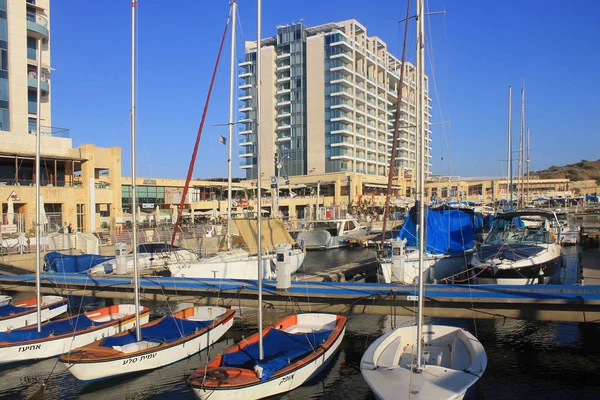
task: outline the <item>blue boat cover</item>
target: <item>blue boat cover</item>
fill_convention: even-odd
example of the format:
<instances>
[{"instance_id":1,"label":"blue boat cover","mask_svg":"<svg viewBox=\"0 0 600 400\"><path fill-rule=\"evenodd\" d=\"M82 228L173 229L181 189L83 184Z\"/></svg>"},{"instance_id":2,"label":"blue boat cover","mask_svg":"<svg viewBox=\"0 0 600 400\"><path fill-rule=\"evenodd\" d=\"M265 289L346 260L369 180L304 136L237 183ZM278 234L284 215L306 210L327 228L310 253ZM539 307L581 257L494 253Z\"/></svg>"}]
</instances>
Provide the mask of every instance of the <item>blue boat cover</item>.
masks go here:
<instances>
[{"instance_id":1,"label":"blue boat cover","mask_svg":"<svg viewBox=\"0 0 600 400\"><path fill-rule=\"evenodd\" d=\"M481 213L477 212L475 213L474 214L474 230L476 234L481 232L482 231L484 227L484 223L483 216Z\"/></svg>"},{"instance_id":2,"label":"blue boat cover","mask_svg":"<svg viewBox=\"0 0 600 400\"><path fill-rule=\"evenodd\" d=\"M36 325L28 327L17 329L7 332L0 332L0 342L4 341L13 343L43 338L65 334L72 334L77 331L84 330L90 327L105 324L103 323L97 323L88 318L84 313L76 316L59 321L48 322L41 325L41 332L38 332Z\"/></svg>"},{"instance_id":3,"label":"blue boat cover","mask_svg":"<svg viewBox=\"0 0 600 400\"><path fill-rule=\"evenodd\" d=\"M168 343L172 342L201 330L213 322L213 320L205 321L191 321L186 319L176 318L172 316L165 316L157 323L151 326L141 327L141 336L143 341L159 343ZM131 329L128 334L108 337L102 340L100 346L106 347L121 346L137 342L136 337L135 330Z\"/></svg>"},{"instance_id":4,"label":"blue boat cover","mask_svg":"<svg viewBox=\"0 0 600 400\"><path fill-rule=\"evenodd\" d=\"M489 230L493 227L492 226L495 216L491 214L489 214L483 217L483 229L488 230Z\"/></svg>"},{"instance_id":5,"label":"blue boat cover","mask_svg":"<svg viewBox=\"0 0 600 400\"><path fill-rule=\"evenodd\" d=\"M433 208L425 207L426 235L427 252L435 254L459 254L475 246L475 237L472 216L463 210L446 207ZM405 221L396 239L407 239L407 246L416 246L417 244L415 217L416 217L416 206L410 209L409 215Z\"/></svg>"},{"instance_id":6,"label":"blue boat cover","mask_svg":"<svg viewBox=\"0 0 600 400\"><path fill-rule=\"evenodd\" d=\"M263 338L263 345L264 357L261 363L258 362L258 343L251 344L238 351L230 353L223 354L222 358L221 367L227 367L242 368L252 370L255 364L263 368L261 380L266 380L279 370L315 349L329 338L333 330L305 334L301 333L297 334L289 333L276 329L271 329Z\"/></svg>"},{"instance_id":7,"label":"blue boat cover","mask_svg":"<svg viewBox=\"0 0 600 400\"><path fill-rule=\"evenodd\" d=\"M31 307L18 307L11 304L6 304L8 305L1 306L0 309L0 317L4 317L9 316L14 314L18 314L22 312L34 310L37 308L35 306Z\"/></svg>"},{"instance_id":8,"label":"blue boat cover","mask_svg":"<svg viewBox=\"0 0 600 400\"><path fill-rule=\"evenodd\" d=\"M116 258L111 256L103 256L91 254L75 255L69 255L56 252L50 252L44 256L45 271L52 271L62 273L75 273L84 272L98 264Z\"/></svg>"},{"instance_id":9,"label":"blue boat cover","mask_svg":"<svg viewBox=\"0 0 600 400\"><path fill-rule=\"evenodd\" d=\"M587 201L598 202L598 196L596 195L587 195L586 198Z\"/></svg>"}]
</instances>

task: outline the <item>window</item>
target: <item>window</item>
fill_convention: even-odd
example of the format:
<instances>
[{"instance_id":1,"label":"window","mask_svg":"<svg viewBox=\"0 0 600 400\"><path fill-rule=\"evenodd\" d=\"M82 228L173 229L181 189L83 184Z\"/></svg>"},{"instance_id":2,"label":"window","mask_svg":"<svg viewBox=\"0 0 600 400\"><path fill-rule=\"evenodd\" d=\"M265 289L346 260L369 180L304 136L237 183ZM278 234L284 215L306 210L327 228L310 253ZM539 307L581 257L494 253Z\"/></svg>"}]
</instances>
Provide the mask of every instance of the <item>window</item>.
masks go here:
<instances>
[{"instance_id":1,"label":"window","mask_svg":"<svg viewBox=\"0 0 600 400\"><path fill-rule=\"evenodd\" d=\"M0 100L8 101L9 100L8 83L8 79L2 78L0 78Z\"/></svg>"},{"instance_id":2,"label":"window","mask_svg":"<svg viewBox=\"0 0 600 400\"><path fill-rule=\"evenodd\" d=\"M28 91L28 113L31 114L37 114L37 95L35 91Z\"/></svg>"},{"instance_id":3,"label":"window","mask_svg":"<svg viewBox=\"0 0 600 400\"><path fill-rule=\"evenodd\" d=\"M9 111L8 109L0 109L0 130L3 131L8 131L10 130Z\"/></svg>"},{"instance_id":4,"label":"window","mask_svg":"<svg viewBox=\"0 0 600 400\"><path fill-rule=\"evenodd\" d=\"M28 36L27 41L27 58L29 59L36 60L37 54L37 43L35 39Z\"/></svg>"},{"instance_id":5,"label":"window","mask_svg":"<svg viewBox=\"0 0 600 400\"><path fill-rule=\"evenodd\" d=\"M7 28L7 23L6 19L2 18L0 18L0 40L8 41Z\"/></svg>"},{"instance_id":6,"label":"window","mask_svg":"<svg viewBox=\"0 0 600 400\"><path fill-rule=\"evenodd\" d=\"M1 50L0 51L0 69L6 71L8 70L8 54L7 50L3 49Z\"/></svg>"}]
</instances>

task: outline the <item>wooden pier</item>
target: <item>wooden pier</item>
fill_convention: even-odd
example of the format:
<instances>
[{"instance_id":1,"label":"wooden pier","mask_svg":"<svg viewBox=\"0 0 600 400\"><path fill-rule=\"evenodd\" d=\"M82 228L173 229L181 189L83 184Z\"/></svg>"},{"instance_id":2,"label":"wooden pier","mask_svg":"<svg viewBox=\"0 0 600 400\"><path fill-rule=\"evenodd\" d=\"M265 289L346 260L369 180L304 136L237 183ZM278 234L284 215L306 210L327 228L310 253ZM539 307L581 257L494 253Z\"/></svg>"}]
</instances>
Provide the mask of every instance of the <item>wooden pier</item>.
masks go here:
<instances>
[{"instance_id":1,"label":"wooden pier","mask_svg":"<svg viewBox=\"0 0 600 400\"><path fill-rule=\"evenodd\" d=\"M507 318L546 321L600 322L600 285L583 286L571 285L542 285L520 286L492 285L426 285L425 315L432 317L461 318ZM263 307L302 311L342 313L412 315L416 312L417 288L413 286L403 286L388 284L345 282L294 282L290 290L277 291L274 281L265 281L263 293ZM257 307L257 286L255 281L161 277L141 277L140 284L142 301L175 301L231 307ZM131 277L97 277L80 274L43 274L42 292L63 295L91 296L132 301L133 294ZM34 275L18 276L2 275L0 279L0 288L4 291L29 291L33 294L35 279Z\"/></svg>"}]
</instances>

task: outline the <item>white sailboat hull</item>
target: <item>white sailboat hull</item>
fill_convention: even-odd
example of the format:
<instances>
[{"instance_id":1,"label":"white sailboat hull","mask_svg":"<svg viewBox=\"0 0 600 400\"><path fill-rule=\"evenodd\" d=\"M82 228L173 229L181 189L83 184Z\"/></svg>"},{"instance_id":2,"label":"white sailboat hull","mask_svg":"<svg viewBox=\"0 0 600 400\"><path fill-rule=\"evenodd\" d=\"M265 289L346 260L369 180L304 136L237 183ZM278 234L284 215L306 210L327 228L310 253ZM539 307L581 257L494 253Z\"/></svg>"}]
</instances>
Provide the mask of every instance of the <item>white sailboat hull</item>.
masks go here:
<instances>
[{"instance_id":1,"label":"white sailboat hull","mask_svg":"<svg viewBox=\"0 0 600 400\"><path fill-rule=\"evenodd\" d=\"M68 370L78 379L84 381L90 381L104 379L111 377L137 372L155 369L175 363L201 351L219 340L231 327L233 323L233 317L226 322L215 327L204 334L175 346L165 348L149 353L132 357L126 356L116 360L102 362L69 364L71 363L63 363Z\"/></svg>"},{"instance_id":2,"label":"white sailboat hull","mask_svg":"<svg viewBox=\"0 0 600 400\"><path fill-rule=\"evenodd\" d=\"M172 276L176 277L199 278L238 279L258 280L257 261L257 257L249 255L246 251L239 249L220 253L214 256L205 258L193 263L176 264L169 266ZM275 259L274 255L263 256L263 279L274 279L275 275L274 271ZM293 249L289 258L291 273L295 273L303 263L305 255L300 249Z\"/></svg>"},{"instance_id":3,"label":"white sailboat hull","mask_svg":"<svg viewBox=\"0 0 600 400\"><path fill-rule=\"evenodd\" d=\"M16 343L8 346L0 346L0 364L48 358L60 355L78 347L86 345L102 338L122 332L135 326L135 318L131 322L113 325L108 327L81 334L71 335L62 338L50 339L40 342L36 342L25 344ZM146 314L141 316L141 323L147 323L150 315Z\"/></svg>"},{"instance_id":4,"label":"white sailboat hull","mask_svg":"<svg viewBox=\"0 0 600 400\"><path fill-rule=\"evenodd\" d=\"M35 307L32 307L31 311L25 314L17 316L13 318L7 318L0 321L0 332L16 329L32 325L37 324L37 312ZM42 308L41 313L41 322L47 321L66 312L68 305L66 302L53 307ZM46 304L58 301L63 298L57 296L42 296L42 304Z\"/></svg>"},{"instance_id":5,"label":"white sailboat hull","mask_svg":"<svg viewBox=\"0 0 600 400\"><path fill-rule=\"evenodd\" d=\"M473 255L472 252L465 252L465 254L455 255L434 254L428 253L424 253L423 274L426 283L434 283L439 282L445 279L451 283L455 279L460 279L460 274L464 272ZM419 260L417 251L404 253L402 267L398 268L393 268L393 263L390 259L381 263L381 268L385 283L391 283L412 284L418 281Z\"/></svg>"},{"instance_id":6,"label":"white sailboat hull","mask_svg":"<svg viewBox=\"0 0 600 400\"><path fill-rule=\"evenodd\" d=\"M329 349L316 359L308 363L301 367L281 376L276 379L265 381L252 386L238 389L214 390L207 390L200 388L193 387L193 391L198 398L203 400L240 399L247 399L251 398L258 399L265 398L290 391L300 386L313 377L320 373L327 365L330 362L342 341L345 333L345 326L342 332Z\"/></svg>"},{"instance_id":7,"label":"white sailboat hull","mask_svg":"<svg viewBox=\"0 0 600 400\"><path fill-rule=\"evenodd\" d=\"M361 360L361 373L375 395L382 400L403 398L420 399L462 399L483 373L487 364L487 356L480 342L468 332L456 327L432 325L423 325L423 360L425 365L420 373L414 372L412 367L416 362L416 326L398 328L381 336L367 349Z\"/></svg>"},{"instance_id":8,"label":"white sailboat hull","mask_svg":"<svg viewBox=\"0 0 600 400\"><path fill-rule=\"evenodd\" d=\"M198 257L194 252L184 249L167 252L153 253L138 253L138 270L142 271L154 269L160 269L165 268L172 264L187 262L193 262L198 260ZM117 264L116 259L112 259L94 266L87 271L91 275L103 274L116 272ZM127 274L133 274L134 268L133 256L129 254L126 258L126 266Z\"/></svg>"}]
</instances>

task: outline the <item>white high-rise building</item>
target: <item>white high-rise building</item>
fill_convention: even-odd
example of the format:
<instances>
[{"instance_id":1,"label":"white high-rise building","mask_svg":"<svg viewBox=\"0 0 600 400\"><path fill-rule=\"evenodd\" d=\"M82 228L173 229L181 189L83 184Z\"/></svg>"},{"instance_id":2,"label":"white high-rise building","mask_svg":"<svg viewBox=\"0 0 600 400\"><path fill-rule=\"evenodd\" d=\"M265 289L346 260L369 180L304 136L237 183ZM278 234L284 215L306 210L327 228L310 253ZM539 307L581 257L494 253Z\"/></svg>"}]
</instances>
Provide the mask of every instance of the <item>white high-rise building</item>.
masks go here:
<instances>
[{"instance_id":1,"label":"white high-rise building","mask_svg":"<svg viewBox=\"0 0 600 400\"><path fill-rule=\"evenodd\" d=\"M277 27L277 36L262 40L261 53L262 60L261 135L261 159L264 176L275 175L275 157L279 159L285 174L292 176L312 173L349 172L378 176L387 176L400 75L401 61L387 51L387 44L379 38L367 36L366 28L354 19L307 28L302 22ZM256 42L247 42L245 60L240 63L240 107L242 127L240 131L240 163L248 179L256 179L255 84ZM414 65L406 63L404 79L400 132L396 161L403 170L405 177L410 177L416 165L416 77ZM425 102L427 157L427 174L430 166L430 97Z\"/></svg>"}]
</instances>

